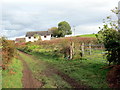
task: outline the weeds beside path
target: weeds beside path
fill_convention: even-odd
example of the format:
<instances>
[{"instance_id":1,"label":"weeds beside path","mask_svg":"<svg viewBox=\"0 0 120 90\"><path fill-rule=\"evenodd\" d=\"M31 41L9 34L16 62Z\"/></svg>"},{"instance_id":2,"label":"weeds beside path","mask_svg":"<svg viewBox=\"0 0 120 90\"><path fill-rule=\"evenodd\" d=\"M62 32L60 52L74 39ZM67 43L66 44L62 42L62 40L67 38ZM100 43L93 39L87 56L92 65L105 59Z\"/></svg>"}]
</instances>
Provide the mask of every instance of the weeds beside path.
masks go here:
<instances>
[{"instance_id":1,"label":"weeds beside path","mask_svg":"<svg viewBox=\"0 0 120 90\"><path fill-rule=\"evenodd\" d=\"M38 80L40 81L35 81L36 85L38 85L38 86L39 87L44 88L72 88L70 87L75 88L88 88L88 87L81 84L74 79L70 77L66 74L65 74L62 72L56 69L56 68L41 60L37 60L36 58L31 55L29 55L19 51L19 55L20 55L22 62L23 60L24 69L23 74L24 72L23 76L24 74L23 81L24 87L26 87L30 85L31 87L35 87L38 87L36 86L32 85L31 85L32 84L27 82L32 82L36 79L34 79L35 78ZM32 76L32 72L34 77L34 78ZM31 70L28 69L30 68ZM41 83L38 83L39 82Z\"/></svg>"},{"instance_id":2,"label":"weeds beside path","mask_svg":"<svg viewBox=\"0 0 120 90\"><path fill-rule=\"evenodd\" d=\"M2 72L2 86L3 90L5 88L22 88L22 81L21 80L23 76L22 69L23 71L23 66L21 61L19 59L15 58L14 57L8 65L8 68L7 69L2 71L1 74Z\"/></svg>"}]
</instances>

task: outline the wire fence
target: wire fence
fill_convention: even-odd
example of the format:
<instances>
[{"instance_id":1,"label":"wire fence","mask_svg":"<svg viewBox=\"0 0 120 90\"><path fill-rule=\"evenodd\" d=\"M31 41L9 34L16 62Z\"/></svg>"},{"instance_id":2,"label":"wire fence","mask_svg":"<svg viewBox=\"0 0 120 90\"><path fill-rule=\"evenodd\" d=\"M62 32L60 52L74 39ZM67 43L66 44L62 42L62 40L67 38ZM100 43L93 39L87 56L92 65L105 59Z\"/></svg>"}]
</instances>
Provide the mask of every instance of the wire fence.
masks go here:
<instances>
[{"instance_id":1,"label":"wire fence","mask_svg":"<svg viewBox=\"0 0 120 90\"><path fill-rule=\"evenodd\" d=\"M93 44L89 43L91 44L86 44L82 43L81 48L82 53L82 57L87 59L92 60L95 62L99 62L108 64L106 57L106 53L105 48L103 44Z\"/></svg>"},{"instance_id":2,"label":"wire fence","mask_svg":"<svg viewBox=\"0 0 120 90\"><path fill-rule=\"evenodd\" d=\"M104 54L105 54L105 48L103 44L90 44L92 43L86 44L82 43L81 48L82 54L85 55L89 55L97 53Z\"/></svg>"}]
</instances>

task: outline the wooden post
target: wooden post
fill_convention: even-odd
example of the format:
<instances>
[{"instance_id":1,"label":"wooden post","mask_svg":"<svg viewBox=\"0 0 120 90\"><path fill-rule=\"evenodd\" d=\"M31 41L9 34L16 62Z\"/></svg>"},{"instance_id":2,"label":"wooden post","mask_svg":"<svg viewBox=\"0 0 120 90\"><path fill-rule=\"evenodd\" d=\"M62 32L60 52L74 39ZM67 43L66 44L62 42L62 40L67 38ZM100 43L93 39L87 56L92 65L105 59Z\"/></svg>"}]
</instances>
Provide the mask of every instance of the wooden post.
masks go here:
<instances>
[{"instance_id":1,"label":"wooden post","mask_svg":"<svg viewBox=\"0 0 120 90\"><path fill-rule=\"evenodd\" d=\"M70 61L73 57L74 51L74 42L71 42L70 49Z\"/></svg>"},{"instance_id":2,"label":"wooden post","mask_svg":"<svg viewBox=\"0 0 120 90\"><path fill-rule=\"evenodd\" d=\"M101 49L103 49L103 45L101 45Z\"/></svg>"},{"instance_id":3,"label":"wooden post","mask_svg":"<svg viewBox=\"0 0 120 90\"><path fill-rule=\"evenodd\" d=\"M91 56L91 44L89 42L89 53Z\"/></svg>"},{"instance_id":4,"label":"wooden post","mask_svg":"<svg viewBox=\"0 0 120 90\"><path fill-rule=\"evenodd\" d=\"M74 53L75 48L75 44L76 43L72 42L72 53L73 57L74 55L75 51Z\"/></svg>"},{"instance_id":5,"label":"wooden post","mask_svg":"<svg viewBox=\"0 0 120 90\"><path fill-rule=\"evenodd\" d=\"M82 56L84 55L84 44L83 42L81 46Z\"/></svg>"}]
</instances>

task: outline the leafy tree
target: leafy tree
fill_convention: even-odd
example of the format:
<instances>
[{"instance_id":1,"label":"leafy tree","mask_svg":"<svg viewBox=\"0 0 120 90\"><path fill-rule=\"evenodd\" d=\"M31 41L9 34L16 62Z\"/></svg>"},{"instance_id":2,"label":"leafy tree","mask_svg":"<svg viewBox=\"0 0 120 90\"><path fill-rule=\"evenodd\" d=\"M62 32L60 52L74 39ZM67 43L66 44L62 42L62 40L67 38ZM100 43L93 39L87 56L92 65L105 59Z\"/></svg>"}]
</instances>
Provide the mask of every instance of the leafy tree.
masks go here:
<instances>
[{"instance_id":1,"label":"leafy tree","mask_svg":"<svg viewBox=\"0 0 120 90\"><path fill-rule=\"evenodd\" d=\"M65 37L63 36L68 35L72 34L71 27L68 22L64 21L63 21L59 23L58 26L58 37Z\"/></svg>"},{"instance_id":2,"label":"leafy tree","mask_svg":"<svg viewBox=\"0 0 120 90\"><path fill-rule=\"evenodd\" d=\"M41 36L37 34L36 34L33 36L39 40L41 40Z\"/></svg>"},{"instance_id":3,"label":"leafy tree","mask_svg":"<svg viewBox=\"0 0 120 90\"><path fill-rule=\"evenodd\" d=\"M105 47L106 52L107 50L106 56L107 54L107 60L109 61L109 65L112 61L114 64L120 64L120 33L118 27L117 21L112 20L112 18L111 17L107 17L105 21L105 18L103 24L104 22L104 24L102 28L100 28L100 30L97 35L96 35L100 43L103 43ZM116 8L113 10L111 11L114 12L116 14L117 14L116 9L118 8Z\"/></svg>"},{"instance_id":4,"label":"leafy tree","mask_svg":"<svg viewBox=\"0 0 120 90\"><path fill-rule=\"evenodd\" d=\"M58 28L57 27L53 27L47 30L51 31L53 36L56 37L58 36Z\"/></svg>"}]
</instances>

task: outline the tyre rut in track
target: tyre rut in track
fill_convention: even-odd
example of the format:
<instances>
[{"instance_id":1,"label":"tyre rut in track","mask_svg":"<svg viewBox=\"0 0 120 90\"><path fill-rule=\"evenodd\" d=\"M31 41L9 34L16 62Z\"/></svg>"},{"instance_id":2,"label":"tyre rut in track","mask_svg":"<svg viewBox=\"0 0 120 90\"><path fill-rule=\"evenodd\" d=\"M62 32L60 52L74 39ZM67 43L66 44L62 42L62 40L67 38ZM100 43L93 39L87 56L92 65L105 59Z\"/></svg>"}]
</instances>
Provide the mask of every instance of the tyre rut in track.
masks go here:
<instances>
[{"instance_id":1,"label":"tyre rut in track","mask_svg":"<svg viewBox=\"0 0 120 90\"><path fill-rule=\"evenodd\" d=\"M27 64L21 56L19 56L19 59L22 61L23 65L23 79L22 77L23 88L38 88L42 87L42 83L35 79L32 75L32 73Z\"/></svg>"}]
</instances>

